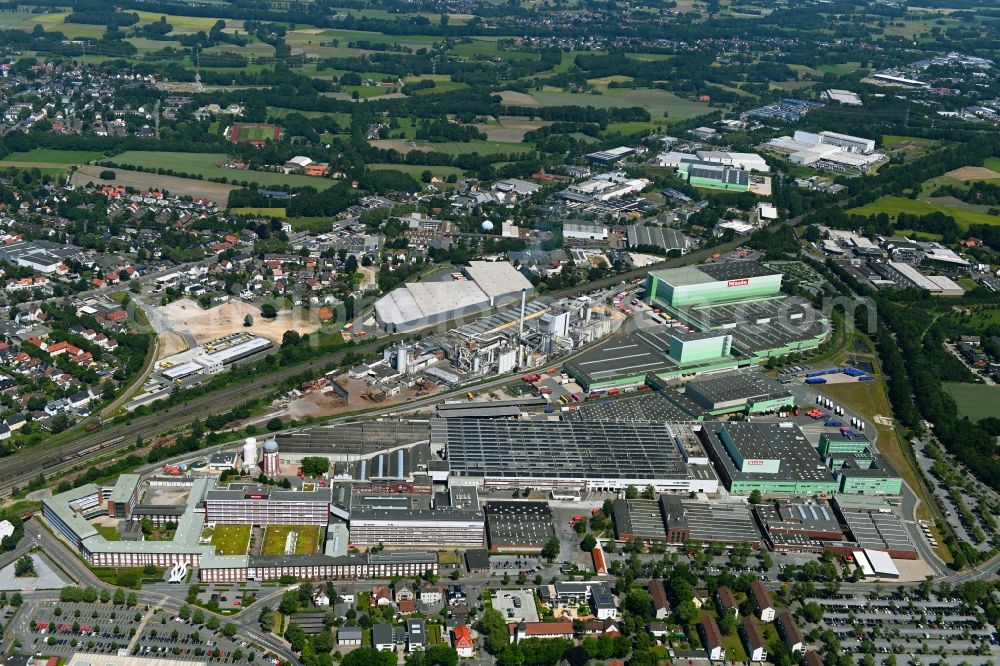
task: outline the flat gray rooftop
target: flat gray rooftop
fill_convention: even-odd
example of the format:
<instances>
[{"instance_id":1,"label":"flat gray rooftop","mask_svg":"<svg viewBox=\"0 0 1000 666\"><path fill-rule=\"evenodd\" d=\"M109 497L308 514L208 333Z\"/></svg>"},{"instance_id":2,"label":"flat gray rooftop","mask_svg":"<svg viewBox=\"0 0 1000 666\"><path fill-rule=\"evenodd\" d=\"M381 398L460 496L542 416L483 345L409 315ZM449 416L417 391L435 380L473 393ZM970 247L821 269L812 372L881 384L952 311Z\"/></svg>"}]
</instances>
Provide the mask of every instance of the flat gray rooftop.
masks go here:
<instances>
[{"instance_id":1,"label":"flat gray rooftop","mask_svg":"<svg viewBox=\"0 0 1000 666\"><path fill-rule=\"evenodd\" d=\"M827 481L833 481L833 476L809 441L798 427L782 427L776 423L752 422L732 422L722 423L714 422L705 424L702 438L716 463L722 467L723 475L733 480ZM778 474L739 471L720 437L723 428L729 433L737 448L745 459L781 460Z\"/></svg>"},{"instance_id":2,"label":"flat gray rooftop","mask_svg":"<svg viewBox=\"0 0 1000 666\"><path fill-rule=\"evenodd\" d=\"M760 400L766 398L788 395L787 389L780 383L764 373L744 371L740 372L727 372L700 376L690 381L687 386L693 388L714 403L727 403L735 401L754 399Z\"/></svg>"},{"instance_id":3,"label":"flat gray rooftop","mask_svg":"<svg viewBox=\"0 0 1000 666\"><path fill-rule=\"evenodd\" d=\"M664 423L616 422L510 421L474 419L436 419L432 420L432 444L445 446L452 473L458 476L499 478L632 479L688 479L692 476Z\"/></svg>"}]
</instances>

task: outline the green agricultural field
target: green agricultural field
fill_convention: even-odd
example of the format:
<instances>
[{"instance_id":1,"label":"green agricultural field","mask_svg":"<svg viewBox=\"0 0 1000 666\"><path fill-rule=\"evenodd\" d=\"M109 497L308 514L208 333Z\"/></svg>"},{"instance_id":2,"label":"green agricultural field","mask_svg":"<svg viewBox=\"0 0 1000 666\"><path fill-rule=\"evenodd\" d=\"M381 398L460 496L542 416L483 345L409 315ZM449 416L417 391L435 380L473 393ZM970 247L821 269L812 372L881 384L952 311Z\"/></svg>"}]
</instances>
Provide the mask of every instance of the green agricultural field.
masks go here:
<instances>
[{"instance_id":1,"label":"green agricultural field","mask_svg":"<svg viewBox=\"0 0 1000 666\"><path fill-rule=\"evenodd\" d=\"M960 226L967 227L972 224L988 224L995 225L1000 224L1000 218L964 207L930 202L895 196L885 196L873 202L860 207L849 209L849 213L867 216L885 213L894 220L900 213L919 215L925 215L935 212L940 212L953 217Z\"/></svg>"},{"instance_id":2,"label":"green agricultural field","mask_svg":"<svg viewBox=\"0 0 1000 666\"><path fill-rule=\"evenodd\" d=\"M251 526L243 524L224 524L216 526L211 538L211 542L218 555L243 555L247 553L251 534Z\"/></svg>"},{"instance_id":3,"label":"green agricultural field","mask_svg":"<svg viewBox=\"0 0 1000 666\"><path fill-rule=\"evenodd\" d=\"M667 91L643 88L604 88L602 94L578 94L550 88L534 91L529 94L542 106L555 106L572 105L584 107L606 108L639 106L647 109L653 118L662 118L665 111L671 120L684 120L708 113L710 109L707 104L687 100Z\"/></svg>"},{"instance_id":4,"label":"green agricultural field","mask_svg":"<svg viewBox=\"0 0 1000 666\"><path fill-rule=\"evenodd\" d=\"M23 167L27 166L50 167L71 167L90 162L103 157L105 155L98 151L79 151L37 148L27 152L13 153L8 155L0 162L0 166L16 166Z\"/></svg>"},{"instance_id":5,"label":"green agricultural field","mask_svg":"<svg viewBox=\"0 0 1000 666\"><path fill-rule=\"evenodd\" d=\"M283 207L239 207L229 209L229 213L236 215L261 216L267 217L284 218L286 215L286 209Z\"/></svg>"},{"instance_id":6,"label":"green agricultural field","mask_svg":"<svg viewBox=\"0 0 1000 666\"><path fill-rule=\"evenodd\" d=\"M319 527L314 525L287 526L277 525L268 525L265 530L262 549L262 555L284 555L287 535L292 532L296 532L298 536L295 548L295 554L305 555L317 552L319 536Z\"/></svg>"},{"instance_id":7,"label":"green agricultural field","mask_svg":"<svg viewBox=\"0 0 1000 666\"><path fill-rule=\"evenodd\" d=\"M849 63L833 64L824 64L816 67L817 70L822 73L831 73L837 76L841 76L849 74L860 68L860 62L847 62Z\"/></svg>"},{"instance_id":8,"label":"green agricultural field","mask_svg":"<svg viewBox=\"0 0 1000 666\"><path fill-rule=\"evenodd\" d=\"M460 168L448 166L429 166L409 164L377 163L369 165L369 168L374 171L385 171L394 170L409 174L417 179L425 171L429 171L435 176L439 178L445 178L453 174L460 177L463 172Z\"/></svg>"},{"instance_id":9,"label":"green agricultural field","mask_svg":"<svg viewBox=\"0 0 1000 666\"><path fill-rule=\"evenodd\" d=\"M1000 158L996 157L990 157L985 160L982 166L990 169L994 171L1000 172Z\"/></svg>"},{"instance_id":10,"label":"green agricultural field","mask_svg":"<svg viewBox=\"0 0 1000 666\"><path fill-rule=\"evenodd\" d=\"M997 415L997 405L1000 405L1000 386L993 386L980 384L960 383L951 383L945 382L943 386L956 402L959 415L968 418L974 422L986 417Z\"/></svg>"},{"instance_id":11,"label":"green agricultural field","mask_svg":"<svg viewBox=\"0 0 1000 666\"><path fill-rule=\"evenodd\" d=\"M217 19L209 17L197 17L163 14L156 12L136 11L140 18L140 24L147 24L159 21L161 16L165 16L168 23L173 26L172 35L191 33L202 31L208 32L216 22Z\"/></svg>"},{"instance_id":12,"label":"green agricultural field","mask_svg":"<svg viewBox=\"0 0 1000 666\"><path fill-rule=\"evenodd\" d=\"M225 161L227 155L220 153L185 153L154 151L128 151L112 158L113 163L126 167L137 167L147 169L163 169L211 179L226 178L232 183L251 182L263 187L282 186L300 187L309 186L319 190L331 187L335 181L325 178L312 177L304 175L229 169L217 165Z\"/></svg>"}]
</instances>

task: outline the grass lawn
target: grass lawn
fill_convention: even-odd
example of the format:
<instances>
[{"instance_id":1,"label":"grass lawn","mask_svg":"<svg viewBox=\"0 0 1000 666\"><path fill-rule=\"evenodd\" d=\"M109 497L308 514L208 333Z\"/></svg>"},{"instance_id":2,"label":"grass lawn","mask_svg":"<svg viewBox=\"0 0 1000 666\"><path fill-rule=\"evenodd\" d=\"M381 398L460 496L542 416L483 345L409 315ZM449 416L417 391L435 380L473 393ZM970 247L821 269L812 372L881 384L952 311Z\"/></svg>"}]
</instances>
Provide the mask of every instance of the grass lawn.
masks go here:
<instances>
[{"instance_id":1,"label":"grass lawn","mask_svg":"<svg viewBox=\"0 0 1000 666\"><path fill-rule=\"evenodd\" d=\"M262 555L281 555L285 554L286 538L291 531L298 534L295 549L295 554L312 554L318 551L319 527L314 525L287 526L275 525L266 526L263 542Z\"/></svg>"},{"instance_id":2,"label":"grass lawn","mask_svg":"<svg viewBox=\"0 0 1000 666\"><path fill-rule=\"evenodd\" d=\"M154 169L161 168L179 173L201 176L207 179L215 179L224 178L233 183L251 182L263 187L287 185L294 187L310 186L320 190L331 186L336 182L330 179L295 174L229 169L217 165L225 161L227 155L220 153L195 153L152 151L128 151L110 159L117 165Z\"/></svg>"},{"instance_id":3,"label":"grass lawn","mask_svg":"<svg viewBox=\"0 0 1000 666\"><path fill-rule=\"evenodd\" d=\"M875 366L875 380L871 382L831 384L822 387L821 392L835 401L860 414L873 424L875 415L891 417L892 413L885 389L884 380L877 358L873 356L871 360ZM917 511L917 518L932 520L928 495L915 470L915 463L912 459L912 453L903 447L909 446L903 442L894 428L886 425L876 424L876 447L914 492L922 501ZM940 545L934 550L944 562L949 563L954 560L944 544L943 535L939 534L936 527L931 528Z\"/></svg>"},{"instance_id":4,"label":"grass lawn","mask_svg":"<svg viewBox=\"0 0 1000 666\"><path fill-rule=\"evenodd\" d=\"M895 229L894 233L904 237L927 241L939 241L944 237L940 234L936 234L931 232L917 231L905 229Z\"/></svg>"},{"instance_id":5,"label":"grass lawn","mask_svg":"<svg viewBox=\"0 0 1000 666\"><path fill-rule=\"evenodd\" d=\"M873 202L857 208L850 209L848 213L870 216L885 213L891 218L897 217L899 213L905 213L917 215L925 215L935 212L940 212L953 217L960 226L967 227L972 224L988 224L993 225L1000 224L1000 218L963 207L932 203L918 199L894 196L884 196Z\"/></svg>"},{"instance_id":6,"label":"grass lawn","mask_svg":"<svg viewBox=\"0 0 1000 666\"><path fill-rule=\"evenodd\" d=\"M409 174L418 179L424 170L430 171L435 177L444 178L453 174L457 176L461 176L463 172L461 168L448 166L431 166L408 164L380 163L368 165L371 170L380 170L384 171L393 170Z\"/></svg>"},{"instance_id":7,"label":"grass lawn","mask_svg":"<svg viewBox=\"0 0 1000 666\"><path fill-rule=\"evenodd\" d=\"M315 217L298 217L284 218L284 221L291 224L293 231L299 232L300 231L327 232L332 229L332 222L331 218L323 216Z\"/></svg>"},{"instance_id":8,"label":"grass lawn","mask_svg":"<svg viewBox=\"0 0 1000 666\"><path fill-rule=\"evenodd\" d=\"M79 151L37 148L26 152L11 153L0 162L0 166L34 166L69 167L93 161L104 156L103 152L95 151Z\"/></svg>"},{"instance_id":9,"label":"grass lawn","mask_svg":"<svg viewBox=\"0 0 1000 666\"><path fill-rule=\"evenodd\" d=\"M218 555L242 555L247 553L251 534L251 526L240 524L222 524L215 527L211 542Z\"/></svg>"},{"instance_id":10,"label":"grass lawn","mask_svg":"<svg viewBox=\"0 0 1000 666\"><path fill-rule=\"evenodd\" d=\"M241 207L229 209L229 212L235 215L248 215L284 218L286 214L286 209L282 207Z\"/></svg>"},{"instance_id":11,"label":"grass lawn","mask_svg":"<svg viewBox=\"0 0 1000 666\"><path fill-rule=\"evenodd\" d=\"M121 536L116 527L109 526L105 525L95 524L94 527L105 540L110 541L121 541Z\"/></svg>"},{"instance_id":12,"label":"grass lawn","mask_svg":"<svg viewBox=\"0 0 1000 666\"><path fill-rule=\"evenodd\" d=\"M990 157L985 160L982 166L991 169L995 171L1000 172L1000 158L996 157Z\"/></svg>"},{"instance_id":13,"label":"grass lawn","mask_svg":"<svg viewBox=\"0 0 1000 666\"><path fill-rule=\"evenodd\" d=\"M884 135L882 138L883 147L889 149L897 148L903 145L910 144L922 146L934 145L935 141L928 139L915 137L896 135Z\"/></svg>"},{"instance_id":14,"label":"grass lawn","mask_svg":"<svg viewBox=\"0 0 1000 666\"><path fill-rule=\"evenodd\" d=\"M967 417L973 421L977 421L988 416L997 416L997 405L1000 405L1000 386L991 386L979 384L961 383L953 383L949 382L942 384L956 402L959 415Z\"/></svg>"},{"instance_id":15,"label":"grass lawn","mask_svg":"<svg viewBox=\"0 0 1000 666\"><path fill-rule=\"evenodd\" d=\"M837 76L842 76L853 72L860 67L860 62L847 62L849 63L835 64L829 64L819 65L816 69L823 73L831 73Z\"/></svg>"}]
</instances>

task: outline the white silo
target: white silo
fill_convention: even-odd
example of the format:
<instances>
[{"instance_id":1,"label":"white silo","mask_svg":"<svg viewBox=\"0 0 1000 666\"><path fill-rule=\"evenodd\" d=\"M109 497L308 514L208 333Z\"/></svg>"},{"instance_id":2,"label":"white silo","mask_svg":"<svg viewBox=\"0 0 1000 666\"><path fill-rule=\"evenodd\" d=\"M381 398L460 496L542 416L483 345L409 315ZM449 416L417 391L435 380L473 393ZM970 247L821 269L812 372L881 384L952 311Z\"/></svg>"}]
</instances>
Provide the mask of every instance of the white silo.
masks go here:
<instances>
[{"instance_id":1,"label":"white silo","mask_svg":"<svg viewBox=\"0 0 1000 666\"><path fill-rule=\"evenodd\" d=\"M243 447L243 466L244 470L248 470L256 466L257 462L257 456L256 439L253 437L247 437Z\"/></svg>"}]
</instances>

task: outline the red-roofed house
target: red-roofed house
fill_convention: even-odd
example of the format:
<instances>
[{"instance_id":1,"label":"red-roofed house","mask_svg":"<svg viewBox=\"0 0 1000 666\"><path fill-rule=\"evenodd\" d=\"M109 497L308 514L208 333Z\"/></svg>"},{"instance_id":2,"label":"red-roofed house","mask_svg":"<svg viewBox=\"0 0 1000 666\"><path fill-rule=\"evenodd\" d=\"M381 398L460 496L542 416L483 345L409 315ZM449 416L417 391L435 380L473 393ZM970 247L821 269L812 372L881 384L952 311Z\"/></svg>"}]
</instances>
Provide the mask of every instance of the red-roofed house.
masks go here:
<instances>
[{"instance_id":1,"label":"red-roofed house","mask_svg":"<svg viewBox=\"0 0 1000 666\"><path fill-rule=\"evenodd\" d=\"M466 625L458 625L452 629L453 645L459 657L466 658L471 658L474 653L474 645L471 633L471 629Z\"/></svg>"},{"instance_id":2,"label":"red-roofed house","mask_svg":"<svg viewBox=\"0 0 1000 666\"><path fill-rule=\"evenodd\" d=\"M551 639L558 638L573 639L573 622L561 621L554 622L524 622L509 625L510 637L511 642L519 642L527 638Z\"/></svg>"}]
</instances>

